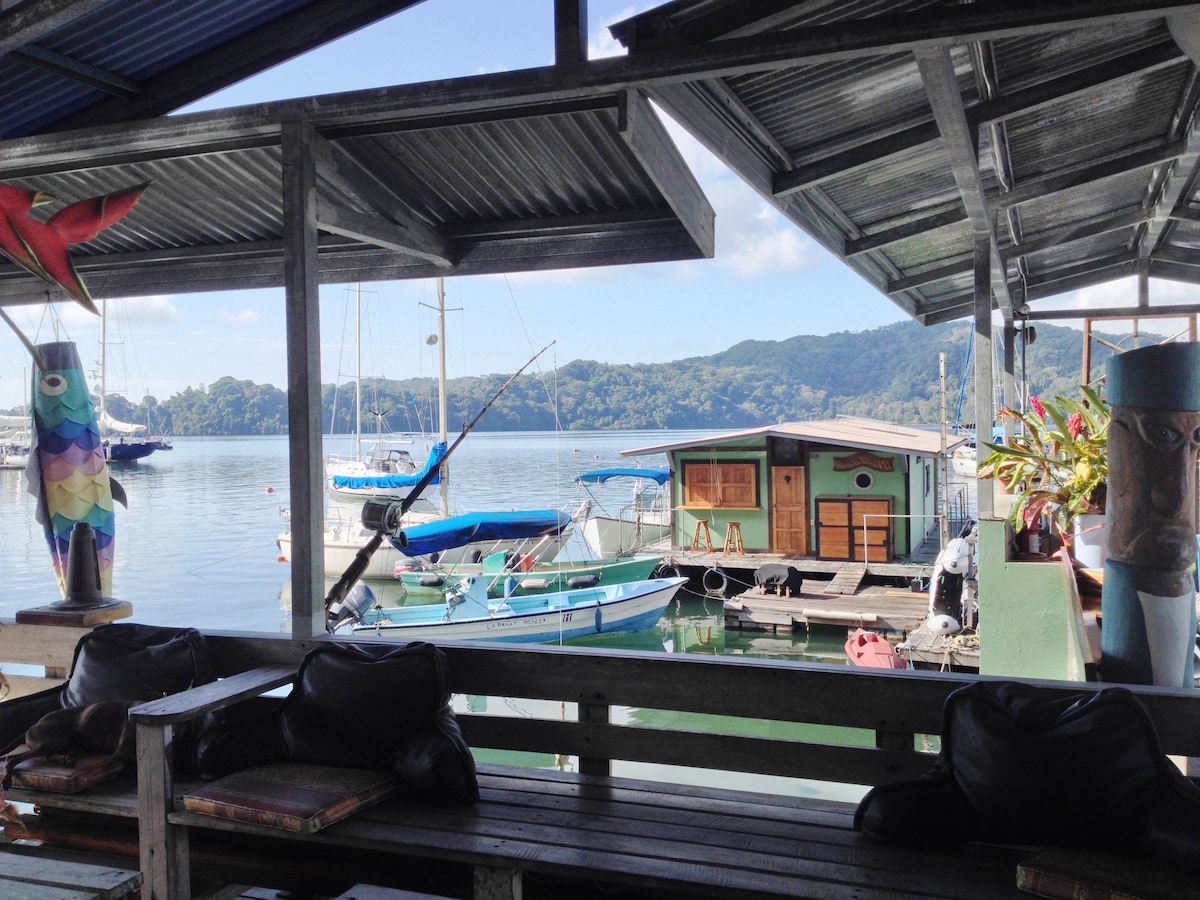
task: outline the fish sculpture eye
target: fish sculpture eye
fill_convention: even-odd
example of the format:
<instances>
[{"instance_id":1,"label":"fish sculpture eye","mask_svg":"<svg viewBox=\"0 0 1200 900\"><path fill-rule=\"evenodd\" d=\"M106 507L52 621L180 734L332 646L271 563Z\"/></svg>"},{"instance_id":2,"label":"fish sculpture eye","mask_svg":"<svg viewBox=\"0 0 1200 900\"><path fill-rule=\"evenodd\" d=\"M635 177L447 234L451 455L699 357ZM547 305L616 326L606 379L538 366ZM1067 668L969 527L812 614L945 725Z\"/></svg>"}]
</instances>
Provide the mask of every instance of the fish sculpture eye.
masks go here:
<instances>
[{"instance_id":1,"label":"fish sculpture eye","mask_svg":"<svg viewBox=\"0 0 1200 900\"><path fill-rule=\"evenodd\" d=\"M67 391L69 386L67 380L63 375L56 373L48 373L41 378L39 390L43 394L50 397L62 395Z\"/></svg>"}]
</instances>

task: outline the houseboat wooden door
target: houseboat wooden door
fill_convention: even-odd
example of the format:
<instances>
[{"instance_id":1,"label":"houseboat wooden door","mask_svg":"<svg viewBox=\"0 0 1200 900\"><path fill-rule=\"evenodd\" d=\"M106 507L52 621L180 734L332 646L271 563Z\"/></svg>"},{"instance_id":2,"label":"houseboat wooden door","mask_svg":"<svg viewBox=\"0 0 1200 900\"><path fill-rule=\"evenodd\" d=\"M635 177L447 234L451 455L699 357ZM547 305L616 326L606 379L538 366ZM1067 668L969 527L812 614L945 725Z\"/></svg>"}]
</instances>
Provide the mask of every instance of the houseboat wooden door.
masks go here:
<instances>
[{"instance_id":1,"label":"houseboat wooden door","mask_svg":"<svg viewBox=\"0 0 1200 900\"><path fill-rule=\"evenodd\" d=\"M820 497L816 500L818 559L869 562L887 562L893 557L893 539L890 515L892 511L892 497Z\"/></svg>"},{"instance_id":2,"label":"houseboat wooden door","mask_svg":"<svg viewBox=\"0 0 1200 900\"><path fill-rule=\"evenodd\" d=\"M781 554L803 556L808 554L809 536L806 479L806 469L802 466L773 466L771 470L771 492L772 552Z\"/></svg>"}]
</instances>

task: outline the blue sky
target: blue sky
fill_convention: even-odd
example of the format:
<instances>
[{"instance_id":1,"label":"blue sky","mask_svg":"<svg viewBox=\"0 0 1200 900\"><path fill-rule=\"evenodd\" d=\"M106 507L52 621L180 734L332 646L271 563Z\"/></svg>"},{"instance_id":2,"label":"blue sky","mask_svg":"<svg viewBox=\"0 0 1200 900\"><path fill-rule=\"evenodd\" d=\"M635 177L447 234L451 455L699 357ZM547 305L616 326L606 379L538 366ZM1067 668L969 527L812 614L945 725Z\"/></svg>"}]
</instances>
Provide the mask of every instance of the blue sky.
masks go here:
<instances>
[{"instance_id":1,"label":"blue sky","mask_svg":"<svg viewBox=\"0 0 1200 900\"><path fill-rule=\"evenodd\" d=\"M614 363L655 363L714 353L745 339L778 340L796 335L864 330L905 319L899 309L786 220L669 120L667 125L716 211L716 258L692 262L460 278L447 280L447 366L450 377L515 371L538 349L555 342L533 369L544 371L579 358ZM430 0L206 99L186 111L546 65L552 61L552 0ZM136 400L148 391L161 401L188 387L207 385L224 376L286 386L282 288L270 290L110 299L109 391L122 391ZM433 281L364 283L364 374L395 378L436 375L438 361L425 338L436 330ZM73 303L9 310L28 335L39 341L68 339L77 342L86 368L98 355L99 322ZM353 377L353 324L347 317L355 286L327 285L321 289L323 382ZM0 410L27 401L27 356L6 327L0 330ZM590 56L622 52L604 25L658 4L589 0ZM1099 305L1135 289L1130 281L1063 298L1062 305ZM1185 302L1190 289L1152 282L1153 302Z\"/></svg>"}]
</instances>

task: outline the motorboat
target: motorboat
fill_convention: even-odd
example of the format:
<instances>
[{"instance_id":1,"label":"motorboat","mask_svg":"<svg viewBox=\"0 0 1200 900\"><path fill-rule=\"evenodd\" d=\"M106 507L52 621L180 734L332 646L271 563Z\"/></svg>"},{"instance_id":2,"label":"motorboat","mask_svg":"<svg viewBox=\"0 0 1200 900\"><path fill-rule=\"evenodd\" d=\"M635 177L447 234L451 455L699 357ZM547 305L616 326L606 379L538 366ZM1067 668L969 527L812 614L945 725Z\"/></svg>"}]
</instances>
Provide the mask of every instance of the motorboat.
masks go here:
<instances>
[{"instance_id":1,"label":"motorboat","mask_svg":"<svg viewBox=\"0 0 1200 900\"><path fill-rule=\"evenodd\" d=\"M446 589L444 603L378 608L373 592L363 583L356 584L342 601L334 605L329 614L335 633L384 636L404 640L470 640L543 643L608 633L645 631L655 626L686 579L681 577L652 579L578 589L495 599L489 597L487 576L475 575L460 579Z\"/></svg>"},{"instance_id":2,"label":"motorboat","mask_svg":"<svg viewBox=\"0 0 1200 900\"><path fill-rule=\"evenodd\" d=\"M502 551L488 556L478 563L461 563L451 566L396 565L395 576L409 590L437 590L458 579L470 575L481 575L486 578L489 596L522 595L649 579L662 562L662 556L635 556L616 559L560 560L536 562L531 556Z\"/></svg>"},{"instance_id":3,"label":"motorboat","mask_svg":"<svg viewBox=\"0 0 1200 900\"><path fill-rule=\"evenodd\" d=\"M582 485L603 485L615 479L633 480L633 496L631 502L620 507L614 516L602 513L589 516L583 526L583 537L602 560L631 554L670 536L672 527L672 509L669 490L670 470L666 468L607 468L586 472L576 477L575 481Z\"/></svg>"}]
</instances>

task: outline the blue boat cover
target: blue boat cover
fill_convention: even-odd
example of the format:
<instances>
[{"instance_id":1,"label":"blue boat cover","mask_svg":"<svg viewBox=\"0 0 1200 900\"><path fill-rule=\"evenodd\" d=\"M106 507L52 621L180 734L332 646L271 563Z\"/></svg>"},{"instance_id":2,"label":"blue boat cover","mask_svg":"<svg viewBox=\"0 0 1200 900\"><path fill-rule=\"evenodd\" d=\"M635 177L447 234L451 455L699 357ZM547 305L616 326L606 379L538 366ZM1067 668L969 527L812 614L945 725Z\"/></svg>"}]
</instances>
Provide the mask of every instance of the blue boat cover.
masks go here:
<instances>
[{"instance_id":1,"label":"blue boat cover","mask_svg":"<svg viewBox=\"0 0 1200 900\"><path fill-rule=\"evenodd\" d=\"M332 476L333 488L365 490L395 489L415 486L430 470L439 467L447 448L446 442L437 442L431 449L424 467L420 472L412 474L395 474L368 476ZM429 484L440 484L440 473L434 475Z\"/></svg>"},{"instance_id":2,"label":"blue boat cover","mask_svg":"<svg viewBox=\"0 0 1200 900\"><path fill-rule=\"evenodd\" d=\"M401 532L407 540L407 546L401 547L397 537L391 537L392 545L408 556L421 556L474 542L489 542L507 540L521 540L548 535L558 535L569 525L571 518L567 513L549 509L473 513L451 517L405 528Z\"/></svg>"},{"instance_id":3,"label":"blue boat cover","mask_svg":"<svg viewBox=\"0 0 1200 900\"><path fill-rule=\"evenodd\" d=\"M669 481L670 473L669 468L608 468L584 473L576 477L575 481L579 482L601 484L612 478L627 477L651 479L661 485Z\"/></svg>"}]
</instances>

